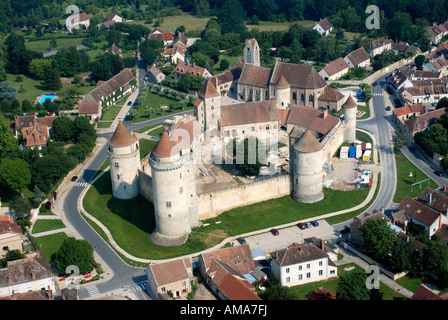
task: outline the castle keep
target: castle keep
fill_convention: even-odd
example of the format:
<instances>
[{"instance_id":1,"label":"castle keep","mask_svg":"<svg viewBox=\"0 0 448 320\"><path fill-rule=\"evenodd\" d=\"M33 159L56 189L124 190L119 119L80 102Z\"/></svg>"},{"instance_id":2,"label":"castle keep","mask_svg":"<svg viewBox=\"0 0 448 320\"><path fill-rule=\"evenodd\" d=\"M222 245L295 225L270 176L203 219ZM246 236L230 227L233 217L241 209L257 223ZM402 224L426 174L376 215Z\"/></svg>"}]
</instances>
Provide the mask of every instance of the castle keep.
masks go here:
<instances>
[{"instance_id":1,"label":"castle keep","mask_svg":"<svg viewBox=\"0 0 448 320\"><path fill-rule=\"evenodd\" d=\"M246 41L244 60L232 68L241 68L241 72L233 72L240 77L227 81L236 83L236 100L229 104L223 104L218 76L205 80L194 104L194 116L180 117L165 125L165 131L153 151L139 162L138 139L120 123L109 143L110 162L113 196L122 199L129 199L141 194L154 204L156 227L151 236L152 241L161 246L176 246L185 243L192 228L200 225L200 221L217 215L229 209L290 194L297 201L307 203L317 202L324 198L323 185L323 165L330 160L343 142L354 142L356 135L356 104L351 97L340 103L344 111L344 119L329 114L328 110L319 109L319 98L324 95L328 98L328 88L324 79L311 67L278 62L272 70L260 66L260 54L258 44L254 38ZM234 138L241 139L254 136L276 151L279 137L287 134L289 141L289 172L259 181L208 192L199 192L197 174L202 162L223 163L227 155L224 145Z\"/></svg>"}]
</instances>

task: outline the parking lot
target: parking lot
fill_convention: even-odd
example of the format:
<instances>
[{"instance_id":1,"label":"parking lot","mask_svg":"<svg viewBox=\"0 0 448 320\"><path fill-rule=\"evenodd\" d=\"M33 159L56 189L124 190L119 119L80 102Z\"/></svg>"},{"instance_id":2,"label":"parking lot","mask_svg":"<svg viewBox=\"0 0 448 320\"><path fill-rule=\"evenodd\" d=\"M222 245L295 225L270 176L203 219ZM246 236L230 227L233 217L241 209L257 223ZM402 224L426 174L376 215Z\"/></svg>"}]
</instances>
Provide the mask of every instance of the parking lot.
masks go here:
<instances>
[{"instance_id":1,"label":"parking lot","mask_svg":"<svg viewBox=\"0 0 448 320\"><path fill-rule=\"evenodd\" d=\"M256 235L245 238L247 244L249 244L251 249L260 248L266 255L276 250L285 248L293 242L302 244L306 238L312 237L316 237L320 239L327 240L333 239L338 237L335 229L324 220L317 220L320 226L312 227L302 230L295 225L291 227L280 229L278 229L279 235L275 236L269 231ZM310 221L302 221L305 222L312 222Z\"/></svg>"}]
</instances>

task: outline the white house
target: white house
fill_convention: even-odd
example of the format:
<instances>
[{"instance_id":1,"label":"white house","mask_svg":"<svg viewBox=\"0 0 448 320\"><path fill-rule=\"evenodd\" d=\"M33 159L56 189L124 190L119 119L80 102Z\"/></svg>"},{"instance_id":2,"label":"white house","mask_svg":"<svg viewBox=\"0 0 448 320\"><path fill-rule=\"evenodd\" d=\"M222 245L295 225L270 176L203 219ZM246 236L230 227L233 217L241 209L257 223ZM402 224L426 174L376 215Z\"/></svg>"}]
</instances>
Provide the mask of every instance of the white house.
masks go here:
<instances>
[{"instance_id":1,"label":"white house","mask_svg":"<svg viewBox=\"0 0 448 320\"><path fill-rule=\"evenodd\" d=\"M338 79L344 75L349 72L349 66L345 60L341 57L331 62L318 73L326 80L334 80Z\"/></svg>"},{"instance_id":2,"label":"white house","mask_svg":"<svg viewBox=\"0 0 448 320\"><path fill-rule=\"evenodd\" d=\"M323 250L313 243L299 244L293 243L284 249L278 250L270 254L272 259L271 264L271 271L281 282L282 286L295 286L317 281L322 281L337 276L337 267L335 264Z\"/></svg>"},{"instance_id":3,"label":"white house","mask_svg":"<svg viewBox=\"0 0 448 320\"><path fill-rule=\"evenodd\" d=\"M361 47L357 49L348 54L344 59L350 68L361 67L366 67L370 65L370 56L363 47Z\"/></svg>"},{"instance_id":4,"label":"white house","mask_svg":"<svg viewBox=\"0 0 448 320\"><path fill-rule=\"evenodd\" d=\"M382 38L378 38L378 39L371 41L368 46L369 46L369 53L371 57L375 57L377 55L382 53L387 50L392 50L392 47L393 41L389 39Z\"/></svg>"},{"instance_id":5,"label":"white house","mask_svg":"<svg viewBox=\"0 0 448 320\"><path fill-rule=\"evenodd\" d=\"M316 24L313 28L313 30L315 30L319 32L322 36L325 36L329 34L334 28L332 24L326 18L316 23Z\"/></svg>"},{"instance_id":6,"label":"white house","mask_svg":"<svg viewBox=\"0 0 448 320\"><path fill-rule=\"evenodd\" d=\"M10 296L16 294L42 290L49 291L53 294L55 293L55 285L50 265L44 258L26 258L7 262L7 267L0 270L0 297Z\"/></svg>"}]
</instances>

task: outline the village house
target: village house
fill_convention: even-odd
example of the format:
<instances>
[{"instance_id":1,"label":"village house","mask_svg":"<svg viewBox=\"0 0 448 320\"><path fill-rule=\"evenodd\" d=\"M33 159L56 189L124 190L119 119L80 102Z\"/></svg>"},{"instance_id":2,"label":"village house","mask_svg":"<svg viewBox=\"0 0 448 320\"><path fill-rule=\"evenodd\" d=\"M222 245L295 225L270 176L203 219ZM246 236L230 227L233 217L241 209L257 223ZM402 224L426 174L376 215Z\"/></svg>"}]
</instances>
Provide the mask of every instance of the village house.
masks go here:
<instances>
[{"instance_id":1,"label":"village house","mask_svg":"<svg viewBox=\"0 0 448 320\"><path fill-rule=\"evenodd\" d=\"M106 21L98 24L97 27L100 28L104 26L106 29L110 29L110 27L114 25L117 22L123 22L123 18L116 14L111 12L106 17Z\"/></svg>"},{"instance_id":2,"label":"village house","mask_svg":"<svg viewBox=\"0 0 448 320\"><path fill-rule=\"evenodd\" d=\"M408 52L412 54L412 56L416 55L417 53L421 52L419 48L415 46L411 45L408 44L408 43L400 41L401 42L392 42L391 50L392 49L396 55L400 53L408 53Z\"/></svg>"},{"instance_id":3,"label":"village house","mask_svg":"<svg viewBox=\"0 0 448 320\"><path fill-rule=\"evenodd\" d=\"M105 52L115 54L121 57L122 57L122 52L121 48L117 47L114 43L108 48L106 48Z\"/></svg>"},{"instance_id":4,"label":"village house","mask_svg":"<svg viewBox=\"0 0 448 320\"><path fill-rule=\"evenodd\" d=\"M326 17L325 19L321 20L317 23L315 25L313 28L313 30L315 30L321 34L321 36L326 36L333 31L334 27L333 26L328 20Z\"/></svg>"},{"instance_id":5,"label":"village house","mask_svg":"<svg viewBox=\"0 0 448 320\"><path fill-rule=\"evenodd\" d=\"M256 278L250 274L257 270L249 245L245 244L221 249L205 253L200 254L198 258L199 270L204 280L218 297L223 300L261 300L255 292L255 287L248 281Z\"/></svg>"},{"instance_id":6,"label":"village house","mask_svg":"<svg viewBox=\"0 0 448 320\"><path fill-rule=\"evenodd\" d=\"M432 43L437 45L442 39L444 35L448 34L448 21L438 25L435 22L430 28L429 26L428 32L430 39Z\"/></svg>"},{"instance_id":7,"label":"village house","mask_svg":"<svg viewBox=\"0 0 448 320\"><path fill-rule=\"evenodd\" d=\"M440 73L442 77L444 77L448 75L448 60L443 56L438 56L430 58L427 62L425 62L423 66L423 70L427 71L436 72Z\"/></svg>"},{"instance_id":8,"label":"village house","mask_svg":"<svg viewBox=\"0 0 448 320\"><path fill-rule=\"evenodd\" d=\"M8 215L0 216L0 257L5 256L8 251L17 250L22 251L22 245L23 243L22 238L22 234L20 226L14 221L12 216Z\"/></svg>"},{"instance_id":9,"label":"village house","mask_svg":"<svg viewBox=\"0 0 448 320\"><path fill-rule=\"evenodd\" d=\"M432 104L437 103L443 98L448 96L448 79L444 78L439 79L423 80L416 80L412 81L413 87L403 87L398 90L399 97L403 104Z\"/></svg>"},{"instance_id":10,"label":"village house","mask_svg":"<svg viewBox=\"0 0 448 320\"><path fill-rule=\"evenodd\" d=\"M324 90L323 94L321 94L318 98L318 107L321 109L330 110L335 112L339 112L342 108L343 104L346 100L344 95L337 90L333 88L327 86Z\"/></svg>"},{"instance_id":11,"label":"village house","mask_svg":"<svg viewBox=\"0 0 448 320\"><path fill-rule=\"evenodd\" d=\"M33 150L36 148L39 150L42 150L42 147L46 146L49 139L49 131L48 126L39 124L36 120L31 127L26 127L22 128L22 135L23 141L22 148L29 148Z\"/></svg>"},{"instance_id":12,"label":"village house","mask_svg":"<svg viewBox=\"0 0 448 320\"><path fill-rule=\"evenodd\" d=\"M369 49L369 53L372 58L379 54L383 53L383 52L388 50L392 50L393 41L391 39L379 38L378 39L371 41L368 45Z\"/></svg>"},{"instance_id":13,"label":"village house","mask_svg":"<svg viewBox=\"0 0 448 320\"><path fill-rule=\"evenodd\" d=\"M16 294L20 294L35 291L46 291L51 292L52 296L55 292L55 285L51 268L46 259L38 257L34 257L30 258L26 258L7 262L7 266L0 270L0 297L14 296Z\"/></svg>"},{"instance_id":14,"label":"village house","mask_svg":"<svg viewBox=\"0 0 448 320\"><path fill-rule=\"evenodd\" d=\"M366 221L370 220L383 219L387 221L391 221L390 220L383 212L379 211L371 214L367 213L366 212L362 218L355 217L350 225L350 240L352 244L356 247L360 248L362 241L362 228Z\"/></svg>"},{"instance_id":15,"label":"village house","mask_svg":"<svg viewBox=\"0 0 448 320\"><path fill-rule=\"evenodd\" d=\"M194 63L195 62L191 63L189 61L183 62L185 61L180 61L176 66L173 72L175 76L175 80L178 81L183 77L183 75L187 73L204 77L206 79L211 77L212 76L210 72L206 69L202 67L198 66Z\"/></svg>"},{"instance_id":16,"label":"village house","mask_svg":"<svg viewBox=\"0 0 448 320\"><path fill-rule=\"evenodd\" d=\"M186 297L192 290L191 284L193 276L192 264L189 258L182 258L171 261L148 265L147 270L148 282L149 290L152 294L154 296L161 300L168 300L172 298L177 298Z\"/></svg>"},{"instance_id":17,"label":"village house","mask_svg":"<svg viewBox=\"0 0 448 320\"><path fill-rule=\"evenodd\" d=\"M283 286L289 286L301 285L317 281L323 281L337 276L337 267L335 264L324 251L324 243L322 242L321 248L314 243L299 244L293 243L284 249L277 250L271 253L271 268L272 272L280 281Z\"/></svg>"},{"instance_id":18,"label":"village house","mask_svg":"<svg viewBox=\"0 0 448 320\"><path fill-rule=\"evenodd\" d=\"M78 113L80 116L84 116L88 117L91 123L98 119L99 120L101 119L102 111L102 109L99 102L93 101L81 101L78 106Z\"/></svg>"},{"instance_id":19,"label":"village house","mask_svg":"<svg viewBox=\"0 0 448 320\"><path fill-rule=\"evenodd\" d=\"M174 65L182 61L186 61L185 60L187 49L187 47L181 42L177 42L176 44L171 47L167 48L163 53L164 59L170 63Z\"/></svg>"},{"instance_id":20,"label":"village house","mask_svg":"<svg viewBox=\"0 0 448 320\"><path fill-rule=\"evenodd\" d=\"M421 114L426 112L426 107L423 105L407 105L399 108L395 108L393 111L393 118L394 122L398 125L404 125L405 122L411 118L414 117L421 115Z\"/></svg>"},{"instance_id":21,"label":"village house","mask_svg":"<svg viewBox=\"0 0 448 320\"><path fill-rule=\"evenodd\" d=\"M151 82L155 84L159 84L165 79L165 75L159 68L154 65L149 69L148 73L148 77Z\"/></svg>"},{"instance_id":22,"label":"village house","mask_svg":"<svg viewBox=\"0 0 448 320\"><path fill-rule=\"evenodd\" d=\"M218 92L222 95L228 95L232 96L236 95L238 82L242 71L243 62L242 62L241 58L237 63L233 65L228 69L224 71L219 74L212 76L209 80L213 85Z\"/></svg>"},{"instance_id":23,"label":"village house","mask_svg":"<svg viewBox=\"0 0 448 320\"><path fill-rule=\"evenodd\" d=\"M439 296L433 291L427 288L424 284L420 284L417 289L413 294L410 299L411 300L448 300L448 293L443 294Z\"/></svg>"},{"instance_id":24,"label":"village house","mask_svg":"<svg viewBox=\"0 0 448 320\"><path fill-rule=\"evenodd\" d=\"M154 28L150 34L149 33L148 39L152 40L161 41L164 43L164 46L169 46L173 44L173 33L168 33L164 32L161 28L157 27L155 29Z\"/></svg>"},{"instance_id":25,"label":"village house","mask_svg":"<svg viewBox=\"0 0 448 320\"><path fill-rule=\"evenodd\" d=\"M443 109L438 109L431 111L423 112L418 115L416 111L416 116L411 115L410 113L408 114L409 118L405 119L406 115L397 115L396 119L398 120L397 124L404 126L406 130L408 139L412 142L414 142L414 135L418 132L424 131L438 119L444 114L445 110ZM418 110L415 106L413 110Z\"/></svg>"},{"instance_id":26,"label":"village house","mask_svg":"<svg viewBox=\"0 0 448 320\"><path fill-rule=\"evenodd\" d=\"M71 15L67 20L70 23L66 24L67 29L71 32L72 28L83 28L87 29L90 25L90 21L93 16L92 14L87 14L83 12L83 13Z\"/></svg>"},{"instance_id":27,"label":"village house","mask_svg":"<svg viewBox=\"0 0 448 320\"><path fill-rule=\"evenodd\" d=\"M448 204L448 197L443 196L439 193L427 187L416 199L406 196L400 203L397 209L400 211L402 210L409 222L423 227L430 239L444 224L448 224L447 212L445 208ZM440 211L442 207L444 210Z\"/></svg>"},{"instance_id":28,"label":"village house","mask_svg":"<svg viewBox=\"0 0 448 320\"><path fill-rule=\"evenodd\" d=\"M369 66L371 62L370 59L371 58L364 48L365 47L361 47L353 51L344 57L344 59L350 68L362 67L366 68L365 67Z\"/></svg>"},{"instance_id":29,"label":"village house","mask_svg":"<svg viewBox=\"0 0 448 320\"><path fill-rule=\"evenodd\" d=\"M350 68L346 61L341 57L331 62L328 65L322 69L319 73L325 80L337 80L348 72Z\"/></svg>"}]
</instances>

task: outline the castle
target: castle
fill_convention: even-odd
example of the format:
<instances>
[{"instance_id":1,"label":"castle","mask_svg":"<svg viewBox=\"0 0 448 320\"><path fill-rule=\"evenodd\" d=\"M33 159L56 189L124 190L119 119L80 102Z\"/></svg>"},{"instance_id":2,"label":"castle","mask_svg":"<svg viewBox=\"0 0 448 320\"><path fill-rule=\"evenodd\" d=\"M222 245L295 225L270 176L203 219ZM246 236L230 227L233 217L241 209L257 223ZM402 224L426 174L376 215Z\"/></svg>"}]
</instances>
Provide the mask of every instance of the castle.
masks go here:
<instances>
[{"instance_id":1,"label":"castle","mask_svg":"<svg viewBox=\"0 0 448 320\"><path fill-rule=\"evenodd\" d=\"M236 89L237 99L225 104L218 87L219 80L213 77L204 81L194 105L194 116L180 117L169 123L165 123L165 130L153 151L140 162L139 155L139 146L137 137L129 132L120 121L109 143L110 171L113 195L120 199L131 199L141 194L154 204L156 228L151 235L152 242L164 246L178 246L186 242L191 229L200 225L200 221L235 207L290 194L295 200L305 203L313 203L323 199L323 167L332 157L343 142L354 142L356 135L356 103L350 95L343 103L344 119L340 118L329 113L327 108L318 108L318 99L328 94L325 80L310 66L306 66L277 62L273 70L260 66L260 50L255 39L246 40L243 61L237 66L242 71L232 73L240 76L228 80ZM202 162L221 163L227 158L224 145L234 138L239 139L255 136L276 151L279 135L287 135L289 144L289 173L217 192L197 193L197 174Z\"/></svg>"}]
</instances>

